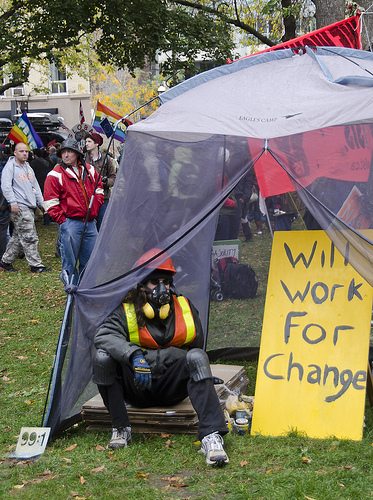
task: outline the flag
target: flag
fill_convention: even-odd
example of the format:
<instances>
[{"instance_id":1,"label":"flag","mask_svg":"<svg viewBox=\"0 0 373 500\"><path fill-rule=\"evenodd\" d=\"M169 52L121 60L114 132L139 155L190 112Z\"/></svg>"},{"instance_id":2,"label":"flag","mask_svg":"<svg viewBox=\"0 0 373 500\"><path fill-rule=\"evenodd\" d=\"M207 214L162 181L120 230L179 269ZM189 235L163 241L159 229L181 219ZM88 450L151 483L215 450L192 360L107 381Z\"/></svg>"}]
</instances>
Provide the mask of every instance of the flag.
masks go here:
<instances>
[{"instance_id":1,"label":"flag","mask_svg":"<svg viewBox=\"0 0 373 500\"><path fill-rule=\"evenodd\" d=\"M307 46L340 46L358 49L362 49L360 16L358 13L357 15L350 17L305 34L296 38L290 40L247 56L240 58L242 59L267 52L281 49L296 48ZM235 62L231 60L226 61L229 63Z\"/></svg>"},{"instance_id":2,"label":"flag","mask_svg":"<svg viewBox=\"0 0 373 500\"><path fill-rule=\"evenodd\" d=\"M102 121L106 118L114 129L114 123L122 118L120 115L113 111L109 108L98 101L96 110L95 117L93 124L93 128L98 132L106 135L106 133L102 126ZM114 138L120 142L124 142L125 139L126 127L132 124L131 120L125 119L123 123L119 123L115 131Z\"/></svg>"},{"instance_id":3,"label":"flag","mask_svg":"<svg viewBox=\"0 0 373 500\"><path fill-rule=\"evenodd\" d=\"M80 124L82 125L85 121L84 113L82 103L80 100L79 116L80 118Z\"/></svg>"},{"instance_id":4,"label":"flag","mask_svg":"<svg viewBox=\"0 0 373 500\"><path fill-rule=\"evenodd\" d=\"M314 130L304 133L291 135L288 141L284 144L284 138L274 138L268 140L268 149L256 162L254 167L261 194L265 197L296 191L296 185L293 178L303 187L307 187L317 179L322 178L335 179L348 182L364 183L368 182L373 145L373 137L370 123L355 125L340 125ZM254 138L248 140L249 150L254 154L262 147L263 140ZM346 143L346 137L349 137L358 130L359 138L359 144ZM287 165L286 171L281 165Z\"/></svg>"},{"instance_id":5,"label":"flag","mask_svg":"<svg viewBox=\"0 0 373 500\"><path fill-rule=\"evenodd\" d=\"M108 138L109 138L113 135L114 131L112 126L108 119L108 118L105 117L100 123L100 125L104 132L107 137Z\"/></svg>"},{"instance_id":6,"label":"flag","mask_svg":"<svg viewBox=\"0 0 373 500\"><path fill-rule=\"evenodd\" d=\"M25 112L23 112L8 134L8 138L15 143L25 143L32 150L44 147L43 142L40 137L34 129Z\"/></svg>"}]
</instances>

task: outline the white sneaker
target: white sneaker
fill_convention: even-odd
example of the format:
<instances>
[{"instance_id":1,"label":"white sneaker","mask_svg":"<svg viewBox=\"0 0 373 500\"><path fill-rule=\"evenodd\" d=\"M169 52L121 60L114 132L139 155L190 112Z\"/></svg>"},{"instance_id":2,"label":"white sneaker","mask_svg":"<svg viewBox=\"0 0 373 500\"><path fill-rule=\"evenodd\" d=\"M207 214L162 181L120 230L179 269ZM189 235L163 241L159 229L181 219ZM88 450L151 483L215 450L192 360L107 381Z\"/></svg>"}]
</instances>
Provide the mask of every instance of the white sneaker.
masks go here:
<instances>
[{"instance_id":1,"label":"white sneaker","mask_svg":"<svg viewBox=\"0 0 373 500\"><path fill-rule=\"evenodd\" d=\"M108 446L113 449L124 447L127 447L128 444L131 440L131 427L125 427L123 428L113 428L112 431L112 436Z\"/></svg>"},{"instance_id":2,"label":"white sneaker","mask_svg":"<svg viewBox=\"0 0 373 500\"><path fill-rule=\"evenodd\" d=\"M222 466L228 463L229 459L223 447L224 443L223 437L217 432L213 432L202 439L200 453L204 454L206 458L206 463L209 465Z\"/></svg>"}]
</instances>

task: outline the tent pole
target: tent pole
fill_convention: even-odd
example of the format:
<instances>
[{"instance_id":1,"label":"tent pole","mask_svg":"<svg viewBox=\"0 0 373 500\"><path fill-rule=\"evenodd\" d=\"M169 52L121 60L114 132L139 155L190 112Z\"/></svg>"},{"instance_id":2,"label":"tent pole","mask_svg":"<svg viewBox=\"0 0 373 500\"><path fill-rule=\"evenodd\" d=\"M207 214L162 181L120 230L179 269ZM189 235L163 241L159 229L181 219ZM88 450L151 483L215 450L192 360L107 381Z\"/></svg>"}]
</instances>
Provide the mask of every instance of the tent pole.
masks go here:
<instances>
[{"instance_id":1,"label":"tent pole","mask_svg":"<svg viewBox=\"0 0 373 500\"><path fill-rule=\"evenodd\" d=\"M54 402L54 396L57 386L61 381L61 372L65 357L67 348L69 335L68 333L70 312L73 301L73 295L68 293L62 324L60 330L59 336L50 377L44 408L41 426L49 426L48 424Z\"/></svg>"}]
</instances>

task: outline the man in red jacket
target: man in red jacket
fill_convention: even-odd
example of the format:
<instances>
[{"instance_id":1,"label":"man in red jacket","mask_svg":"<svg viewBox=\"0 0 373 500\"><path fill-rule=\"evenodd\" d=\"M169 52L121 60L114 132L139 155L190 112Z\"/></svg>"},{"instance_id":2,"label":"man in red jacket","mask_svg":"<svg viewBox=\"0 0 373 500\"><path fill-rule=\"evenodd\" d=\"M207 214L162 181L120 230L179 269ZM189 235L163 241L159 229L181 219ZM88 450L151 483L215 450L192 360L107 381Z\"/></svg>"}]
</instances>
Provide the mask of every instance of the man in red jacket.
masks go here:
<instances>
[{"instance_id":1,"label":"man in red jacket","mask_svg":"<svg viewBox=\"0 0 373 500\"><path fill-rule=\"evenodd\" d=\"M74 139L67 139L61 144L60 153L62 159L47 176L44 188L45 207L52 220L59 224L60 238L60 247L62 263L62 271L69 284L77 283L78 275L84 270L92 251L98 234L95 219L104 200L103 188L101 178L92 165L83 163L83 156L78 144ZM75 265L78 260L79 266Z\"/></svg>"}]
</instances>

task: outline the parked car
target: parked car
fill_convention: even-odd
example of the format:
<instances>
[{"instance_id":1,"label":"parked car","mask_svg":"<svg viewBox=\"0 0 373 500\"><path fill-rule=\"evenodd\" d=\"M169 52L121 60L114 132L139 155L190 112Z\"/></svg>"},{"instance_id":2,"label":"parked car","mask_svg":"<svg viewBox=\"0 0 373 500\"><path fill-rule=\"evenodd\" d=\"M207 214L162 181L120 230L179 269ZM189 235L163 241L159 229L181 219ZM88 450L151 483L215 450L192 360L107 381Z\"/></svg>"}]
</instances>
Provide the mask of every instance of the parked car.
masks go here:
<instances>
[{"instance_id":1,"label":"parked car","mask_svg":"<svg viewBox=\"0 0 373 500\"><path fill-rule=\"evenodd\" d=\"M56 115L53 115L49 113L29 113L27 115L35 130L38 134L43 142L44 146L46 146L52 141L62 142L68 137L68 133L65 129L61 128L62 118ZM13 122L7 118L0 118L0 143L10 144L6 138L11 129ZM15 122L19 117L21 115L15 115Z\"/></svg>"}]
</instances>

